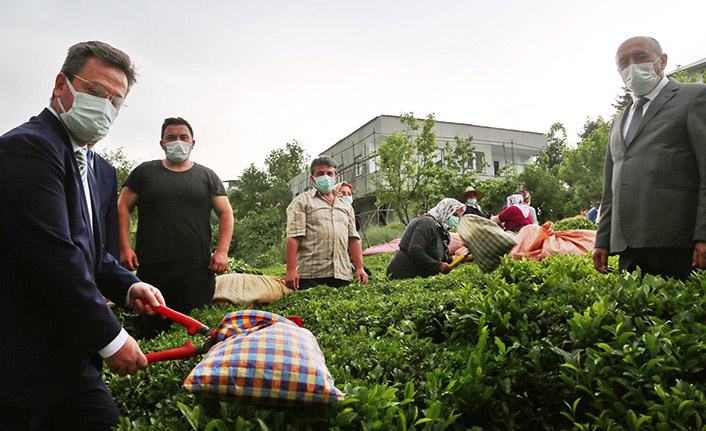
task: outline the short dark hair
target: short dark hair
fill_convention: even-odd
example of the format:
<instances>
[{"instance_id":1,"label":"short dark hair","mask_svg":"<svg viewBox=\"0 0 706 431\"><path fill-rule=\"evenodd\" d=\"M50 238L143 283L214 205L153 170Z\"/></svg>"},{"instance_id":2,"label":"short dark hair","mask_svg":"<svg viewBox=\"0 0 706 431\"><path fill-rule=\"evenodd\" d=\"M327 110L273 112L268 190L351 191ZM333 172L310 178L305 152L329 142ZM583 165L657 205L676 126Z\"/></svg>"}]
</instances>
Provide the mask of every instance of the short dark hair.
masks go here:
<instances>
[{"instance_id":1,"label":"short dark hair","mask_svg":"<svg viewBox=\"0 0 706 431\"><path fill-rule=\"evenodd\" d=\"M184 125L188 128L193 140L194 135L193 130L189 122L181 117L170 117L165 119L162 125L160 139L164 138L164 133L167 127L171 125Z\"/></svg>"},{"instance_id":2,"label":"short dark hair","mask_svg":"<svg viewBox=\"0 0 706 431\"><path fill-rule=\"evenodd\" d=\"M315 159L311 162L310 171L312 176L314 174L314 170L316 166L328 166L333 167L336 171L338 166L336 161L332 157L326 156L320 156Z\"/></svg>"},{"instance_id":3,"label":"short dark hair","mask_svg":"<svg viewBox=\"0 0 706 431\"><path fill-rule=\"evenodd\" d=\"M73 77L83 69L87 61L91 58L96 58L106 63L119 69L125 73L128 83L128 91L136 81L137 74L130 58L126 53L103 42L97 41L87 41L78 43L70 47L66 58L61 70L65 75Z\"/></svg>"}]
</instances>

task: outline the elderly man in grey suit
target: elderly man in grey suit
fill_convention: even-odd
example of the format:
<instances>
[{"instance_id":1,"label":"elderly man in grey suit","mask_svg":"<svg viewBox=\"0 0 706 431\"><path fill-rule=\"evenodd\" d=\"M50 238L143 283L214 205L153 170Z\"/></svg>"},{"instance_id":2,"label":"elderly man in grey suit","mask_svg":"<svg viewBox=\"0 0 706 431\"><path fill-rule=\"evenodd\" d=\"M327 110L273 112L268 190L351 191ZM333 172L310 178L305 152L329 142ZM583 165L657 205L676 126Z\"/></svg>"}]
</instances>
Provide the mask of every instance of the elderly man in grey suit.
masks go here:
<instances>
[{"instance_id":1,"label":"elderly man in grey suit","mask_svg":"<svg viewBox=\"0 0 706 431\"><path fill-rule=\"evenodd\" d=\"M664 72L668 59L656 40L648 37L633 37L622 43L615 54L618 70L633 96L632 103L613 121L605 161L601 217L598 227L593 258L595 268L602 273L610 272L607 262L609 254L620 254L620 270L632 271L639 266L642 272L682 279L686 279L694 268L706 268L706 84L681 84L666 78Z\"/></svg>"}]
</instances>

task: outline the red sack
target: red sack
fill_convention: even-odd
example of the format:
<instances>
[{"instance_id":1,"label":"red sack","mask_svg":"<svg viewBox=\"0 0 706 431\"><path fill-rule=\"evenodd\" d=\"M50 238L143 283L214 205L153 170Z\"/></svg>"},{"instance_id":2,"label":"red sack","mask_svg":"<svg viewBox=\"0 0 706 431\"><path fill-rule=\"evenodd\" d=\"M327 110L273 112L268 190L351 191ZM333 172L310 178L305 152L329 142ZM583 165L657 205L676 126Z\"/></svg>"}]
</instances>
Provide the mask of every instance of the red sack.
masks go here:
<instances>
[{"instance_id":1,"label":"red sack","mask_svg":"<svg viewBox=\"0 0 706 431\"><path fill-rule=\"evenodd\" d=\"M534 224L526 226L520 230L516 237L517 246L512 249L510 254L514 259L519 260L525 258L538 261L555 254L566 255L577 255L584 254L594 249L596 233L594 230L574 230L560 231L556 232L551 229L552 222L548 222L541 226Z\"/></svg>"}]
</instances>

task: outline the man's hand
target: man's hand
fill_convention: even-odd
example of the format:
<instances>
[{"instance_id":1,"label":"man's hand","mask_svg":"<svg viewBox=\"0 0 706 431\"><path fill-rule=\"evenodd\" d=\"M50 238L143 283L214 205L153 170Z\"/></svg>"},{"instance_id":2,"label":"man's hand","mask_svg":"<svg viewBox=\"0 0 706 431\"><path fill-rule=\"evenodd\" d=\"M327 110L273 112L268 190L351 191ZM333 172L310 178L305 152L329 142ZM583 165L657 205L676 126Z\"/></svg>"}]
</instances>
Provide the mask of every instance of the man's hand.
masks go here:
<instances>
[{"instance_id":1,"label":"man's hand","mask_svg":"<svg viewBox=\"0 0 706 431\"><path fill-rule=\"evenodd\" d=\"M136 270L139 264L136 253L134 251L130 246L125 249L121 250L120 257L120 264L125 268L131 271Z\"/></svg>"},{"instance_id":2,"label":"man's hand","mask_svg":"<svg viewBox=\"0 0 706 431\"><path fill-rule=\"evenodd\" d=\"M593 254L593 258L594 268L599 272L606 274L610 273L614 269L607 265L608 262L609 250L605 248L595 248Z\"/></svg>"},{"instance_id":3,"label":"man's hand","mask_svg":"<svg viewBox=\"0 0 706 431\"><path fill-rule=\"evenodd\" d=\"M209 269L217 273L222 273L227 269L228 265L228 258L226 253L216 252L211 257L209 265Z\"/></svg>"},{"instance_id":4,"label":"man's hand","mask_svg":"<svg viewBox=\"0 0 706 431\"><path fill-rule=\"evenodd\" d=\"M450 272L453 268L447 263L446 262L442 262L440 268L440 272L446 274Z\"/></svg>"},{"instance_id":5,"label":"man's hand","mask_svg":"<svg viewBox=\"0 0 706 431\"><path fill-rule=\"evenodd\" d=\"M142 314L154 315L155 313L153 307L160 305L165 305L165 301L159 289L149 284L143 282L139 282L132 285L129 291L129 306L139 313Z\"/></svg>"},{"instance_id":6,"label":"man's hand","mask_svg":"<svg viewBox=\"0 0 706 431\"><path fill-rule=\"evenodd\" d=\"M692 261L692 267L697 268L706 268L706 241L698 241L695 243Z\"/></svg>"},{"instance_id":7,"label":"man's hand","mask_svg":"<svg viewBox=\"0 0 706 431\"><path fill-rule=\"evenodd\" d=\"M298 273L295 268L291 270L287 270L286 272L285 279L285 283L288 287L292 289L297 290L299 289L299 277Z\"/></svg>"},{"instance_id":8,"label":"man's hand","mask_svg":"<svg viewBox=\"0 0 706 431\"><path fill-rule=\"evenodd\" d=\"M125 376L126 374L135 375L138 369L144 369L148 364L147 359L140 349L139 346L132 336L129 336L121 348L113 355L104 359L111 372L116 373L121 376Z\"/></svg>"},{"instance_id":9,"label":"man's hand","mask_svg":"<svg viewBox=\"0 0 706 431\"><path fill-rule=\"evenodd\" d=\"M367 284L368 282L368 278L367 274L364 269L365 268L358 268L360 269L356 269L356 276L358 283L363 284Z\"/></svg>"}]
</instances>

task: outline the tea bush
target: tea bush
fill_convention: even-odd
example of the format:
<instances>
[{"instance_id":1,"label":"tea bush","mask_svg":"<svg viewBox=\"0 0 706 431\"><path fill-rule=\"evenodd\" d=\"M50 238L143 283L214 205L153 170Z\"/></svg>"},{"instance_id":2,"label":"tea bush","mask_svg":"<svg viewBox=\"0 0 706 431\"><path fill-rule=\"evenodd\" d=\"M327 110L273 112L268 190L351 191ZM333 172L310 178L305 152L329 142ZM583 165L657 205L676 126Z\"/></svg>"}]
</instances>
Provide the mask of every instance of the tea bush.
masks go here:
<instances>
[{"instance_id":1,"label":"tea bush","mask_svg":"<svg viewBox=\"0 0 706 431\"><path fill-rule=\"evenodd\" d=\"M405 229L405 226L399 223L391 223L385 226L374 225L369 226L360 232L363 248L367 248L374 245L382 244L401 237Z\"/></svg>"},{"instance_id":2,"label":"tea bush","mask_svg":"<svg viewBox=\"0 0 706 431\"><path fill-rule=\"evenodd\" d=\"M180 384L200 358L153 364L136 376L121 378L107 373L106 379L124 416L119 430L444 430L679 430L706 429L706 276L699 272L684 283L636 273L603 275L593 270L590 255L553 258L538 262L505 258L500 269L484 275L475 264L465 263L447 275L398 281L387 280L384 273L391 255L366 256L364 260L373 273L369 285L352 284L339 289L322 286L287 296L260 308L284 315L299 315L318 340L336 384L347 399L330 406L264 406L194 396L183 391ZM156 339L139 343L146 352L179 346L191 336L176 326ZM238 308L231 306L196 309L193 317L214 328L225 314ZM283 276L282 265L262 271L267 274ZM131 315L120 314L128 328Z\"/></svg>"},{"instance_id":3,"label":"tea bush","mask_svg":"<svg viewBox=\"0 0 706 431\"><path fill-rule=\"evenodd\" d=\"M560 231L580 229L591 230L596 230L597 225L592 222L585 217L579 216L575 217L563 219L555 223L551 226L554 231Z\"/></svg>"}]
</instances>

